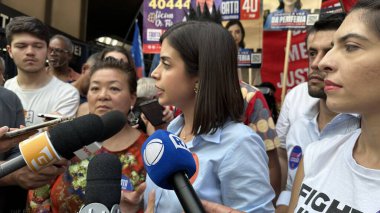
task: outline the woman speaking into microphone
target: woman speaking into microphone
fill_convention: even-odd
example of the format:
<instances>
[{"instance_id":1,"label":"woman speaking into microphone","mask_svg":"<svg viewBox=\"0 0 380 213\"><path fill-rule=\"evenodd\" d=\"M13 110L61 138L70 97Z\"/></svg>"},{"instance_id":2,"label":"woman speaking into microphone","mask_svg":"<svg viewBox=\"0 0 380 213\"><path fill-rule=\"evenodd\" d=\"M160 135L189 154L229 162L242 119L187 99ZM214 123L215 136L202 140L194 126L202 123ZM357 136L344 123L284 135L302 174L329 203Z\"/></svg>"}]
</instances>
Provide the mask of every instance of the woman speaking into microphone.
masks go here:
<instances>
[{"instance_id":1,"label":"woman speaking into microphone","mask_svg":"<svg viewBox=\"0 0 380 213\"><path fill-rule=\"evenodd\" d=\"M246 212L274 212L272 201L275 195L269 181L268 160L262 139L240 121L243 115L244 105L237 72L237 51L235 42L229 32L221 26L211 22L190 21L173 25L161 37L160 65L150 74L156 79L157 95L160 105L173 105L182 110L182 114L171 121L167 129L181 138L197 160L197 175L191 179L193 187L199 198L228 206L232 208ZM155 212L184 212L174 191L158 188L148 176L146 181L147 187L144 194L145 205L147 205L149 192L155 190ZM129 199L137 202L133 204L138 205L139 199ZM135 198L139 196L135 193Z\"/></svg>"}]
</instances>

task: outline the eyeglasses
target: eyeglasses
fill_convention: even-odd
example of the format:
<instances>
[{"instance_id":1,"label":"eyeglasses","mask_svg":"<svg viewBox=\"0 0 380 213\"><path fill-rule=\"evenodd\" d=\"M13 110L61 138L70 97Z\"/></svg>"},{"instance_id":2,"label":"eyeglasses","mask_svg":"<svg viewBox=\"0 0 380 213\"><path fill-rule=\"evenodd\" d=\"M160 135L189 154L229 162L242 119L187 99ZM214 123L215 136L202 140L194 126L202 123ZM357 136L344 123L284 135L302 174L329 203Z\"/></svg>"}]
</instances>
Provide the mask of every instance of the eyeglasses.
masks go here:
<instances>
[{"instance_id":1,"label":"eyeglasses","mask_svg":"<svg viewBox=\"0 0 380 213\"><path fill-rule=\"evenodd\" d=\"M58 48L53 48L49 47L48 49L48 53L50 53L54 52L59 54L68 53L69 53L69 50Z\"/></svg>"}]
</instances>

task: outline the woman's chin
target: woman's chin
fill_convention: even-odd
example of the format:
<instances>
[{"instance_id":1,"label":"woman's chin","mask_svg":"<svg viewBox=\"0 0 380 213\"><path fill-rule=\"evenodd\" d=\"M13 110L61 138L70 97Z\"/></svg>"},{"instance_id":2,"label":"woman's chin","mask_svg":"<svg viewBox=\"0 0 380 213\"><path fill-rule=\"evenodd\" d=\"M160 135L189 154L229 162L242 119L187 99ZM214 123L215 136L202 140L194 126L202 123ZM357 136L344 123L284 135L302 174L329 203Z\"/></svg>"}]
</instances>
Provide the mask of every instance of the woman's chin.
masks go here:
<instances>
[{"instance_id":1,"label":"woman's chin","mask_svg":"<svg viewBox=\"0 0 380 213\"><path fill-rule=\"evenodd\" d=\"M99 116L101 116L105 114L110 111L113 111L110 109L99 109L97 110L93 113Z\"/></svg>"}]
</instances>

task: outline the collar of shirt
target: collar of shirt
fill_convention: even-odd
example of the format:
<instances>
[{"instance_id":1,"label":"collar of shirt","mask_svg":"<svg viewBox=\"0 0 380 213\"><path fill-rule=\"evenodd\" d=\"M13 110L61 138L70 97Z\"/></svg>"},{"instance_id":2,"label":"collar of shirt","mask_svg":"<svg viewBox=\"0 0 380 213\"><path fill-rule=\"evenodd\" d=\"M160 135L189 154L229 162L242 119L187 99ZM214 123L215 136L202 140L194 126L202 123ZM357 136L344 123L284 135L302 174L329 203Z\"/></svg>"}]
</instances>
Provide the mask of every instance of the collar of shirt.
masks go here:
<instances>
[{"instance_id":1,"label":"collar of shirt","mask_svg":"<svg viewBox=\"0 0 380 213\"><path fill-rule=\"evenodd\" d=\"M304 111L304 115L310 120L311 120L316 117L319 113L319 100L313 104L309 106L306 106L309 108Z\"/></svg>"},{"instance_id":2,"label":"collar of shirt","mask_svg":"<svg viewBox=\"0 0 380 213\"><path fill-rule=\"evenodd\" d=\"M221 133L221 128L218 128L214 134L203 134L195 136L192 140L186 143L187 148L191 148L195 146L201 142L218 143L216 144L220 143ZM168 131L173 133L177 135L179 135L182 128L184 124L184 120L183 115L182 113L181 115L176 117L175 119L171 121L167 128Z\"/></svg>"}]
</instances>

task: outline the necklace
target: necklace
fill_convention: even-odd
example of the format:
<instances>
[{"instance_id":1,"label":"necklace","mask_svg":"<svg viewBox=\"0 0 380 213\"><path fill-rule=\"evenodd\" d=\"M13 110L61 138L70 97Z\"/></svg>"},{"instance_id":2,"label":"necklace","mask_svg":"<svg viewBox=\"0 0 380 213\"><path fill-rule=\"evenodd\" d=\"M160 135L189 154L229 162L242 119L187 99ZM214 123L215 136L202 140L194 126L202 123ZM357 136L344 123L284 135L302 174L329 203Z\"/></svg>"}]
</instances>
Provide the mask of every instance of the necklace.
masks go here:
<instances>
[{"instance_id":1,"label":"necklace","mask_svg":"<svg viewBox=\"0 0 380 213\"><path fill-rule=\"evenodd\" d=\"M185 141L186 141L187 137L192 135L192 133L191 132L186 134L183 128L182 129L180 133L179 137ZM182 135L184 136L181 136Z\"/></svg>"}]
</instances>

